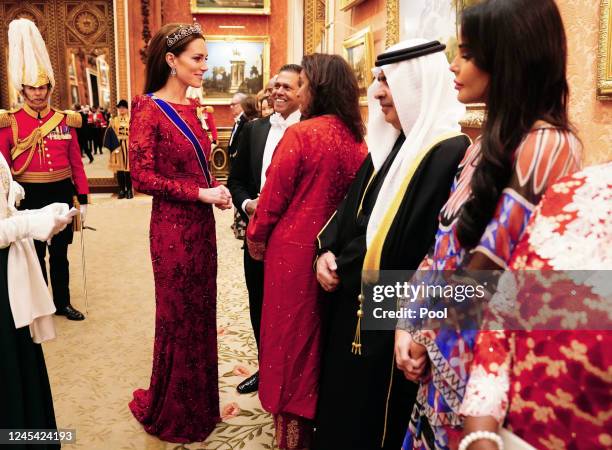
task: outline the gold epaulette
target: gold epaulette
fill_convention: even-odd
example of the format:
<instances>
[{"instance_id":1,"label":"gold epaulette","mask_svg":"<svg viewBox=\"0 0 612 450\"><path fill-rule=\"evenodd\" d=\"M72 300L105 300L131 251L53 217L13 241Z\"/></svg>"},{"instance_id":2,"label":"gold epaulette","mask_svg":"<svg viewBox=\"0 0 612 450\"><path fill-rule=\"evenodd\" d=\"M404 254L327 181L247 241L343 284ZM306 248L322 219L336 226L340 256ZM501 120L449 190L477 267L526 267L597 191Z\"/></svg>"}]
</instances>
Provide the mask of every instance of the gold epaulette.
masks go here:
<instances>
[{"instance_id":1,"label":"gold epaulette","mask_svg":"<svg viewBox=\"0 0 612 450\"><path fill-rule=\"evenodd\" d=\"M11 126L11 113L7 111L0 113L0 128L6 128Z\"/></svg>"},{"instance_id":2,"label":"gold epaulette","mask_svg":"<svg viewBox=\"0 0 612 450\"><path fill-rule=\"evenodd\" d=\"M82 126L82 117L79 113L71 111L63 111L66 115L66 123L69 127L76 128L81 128Z\"/></svg>"},{"instance_id":3,"label":"gold epaulette","mask_svg":"<svg viewBox=\"0 0 612 450\"><path fill-rule=\"evenodd\" d=\"M14 108L16 109L6 110L0 110L0 128L5 128L11 126L12 122L14 119L14 114L18 112L21 108Z\"/></svg>"},{"instance_id":4,"label":"gold epaulette","mask_svg":"<svg viewBox=\"0 0 612 450\"><path fill-rule=\"evenodd\" d=\"M204 108L205 112L209 113L213 113L214 112L214 108L211 106L205 106Z\"/></svg>"}]
</instances>

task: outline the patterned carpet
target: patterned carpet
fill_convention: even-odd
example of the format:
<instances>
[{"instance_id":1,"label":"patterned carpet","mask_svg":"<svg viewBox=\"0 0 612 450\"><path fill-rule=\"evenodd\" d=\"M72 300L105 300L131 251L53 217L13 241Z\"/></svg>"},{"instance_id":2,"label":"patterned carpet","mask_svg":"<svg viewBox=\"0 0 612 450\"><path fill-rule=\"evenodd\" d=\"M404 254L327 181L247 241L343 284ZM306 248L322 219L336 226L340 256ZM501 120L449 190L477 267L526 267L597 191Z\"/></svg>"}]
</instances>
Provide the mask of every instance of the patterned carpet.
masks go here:
<instances>
[{"instance_id":1,"label":"patterned carpet","mask_svg":"<svg viewBox=\"0 0 612 450\"><path fill-rule=\"evenodd\" d=\"M103 155L92 155L94 158L93 162L90 164L87 157L83 157L82 159L87 177L90 178L112 178L114 175L112 171L108 168L109 160L109 151L104 151Z\"/></svg>"},{"instance_id":2,"label":"patterned carpet","mask_svg":"<svg viewBox=\"0 0 612 450\"><path fill-rule=\"evenodd\" d=\"M132 200L111 199L108 195L96 195L89 209L87 223L98 231L87 231L85 236L89 306L87 321L74 323L57 317L58 338L44 347L54 400L58 427L76 430L77 441L75 445L64 445L69 449L106 450L134 449L138 450L187 449L207 450L258 449L273 449L273 430L271 417L262 409L256 394L239 396L234 387L247 376L255 371L257 366L254 340L248 317L248 304L243 275L241 242L234 239L230 227L232 215L229 211L223 213L216 211L219 261L218 292L218 316L220 397L223 420L206 442L186 445L166 443L146 434L127 408L134 388L148 388L151 369L154 328L154 301L152 273L148 245L148 226L151 203L150 197L138 196ZM81 277L81 255L80 238L78 234L70 248L72 304L84 312L85 306Z\"/></svg>"}]
</instances>

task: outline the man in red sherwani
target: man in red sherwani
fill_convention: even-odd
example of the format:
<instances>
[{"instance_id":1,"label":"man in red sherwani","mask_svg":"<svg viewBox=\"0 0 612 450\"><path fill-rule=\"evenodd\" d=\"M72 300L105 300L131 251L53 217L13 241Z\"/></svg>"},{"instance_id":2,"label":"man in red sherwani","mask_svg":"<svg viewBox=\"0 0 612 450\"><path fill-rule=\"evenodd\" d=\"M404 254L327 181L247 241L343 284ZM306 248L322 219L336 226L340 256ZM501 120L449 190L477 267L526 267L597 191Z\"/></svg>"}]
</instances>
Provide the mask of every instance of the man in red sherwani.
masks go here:
<instances>
[{"instance_id":1,"label":"man in red sherwani","mask_svg":"<svg viewBox=\"0 0 612 450\"><path fill-rule=\"evenodd\" d=\"M73 197L78 196L83 221L88 199L89 189L81 158L81 154L75 129L81 125L81 118L79 114L63 112L49 106L49 99L55 83L52 67L42 38L34 23L26 19L18 19L9 28L9 47L23 53L9 51L9 68L10 80L26 101L23 107L0 116L0 150L11 167L14 179L22 185L25 191L25 198L20 204L20 209L38 209L55 202L74 204ZM57 314L66 316L70 320L83 320L85 316L70 305L68 247L72 240L74 231L70 226L57 235L49 243L34 241L43 275L47 281L45 255L48 246L51 284ZM36 58L28 57L36 54Z\"/></svg>"}]
</instances>

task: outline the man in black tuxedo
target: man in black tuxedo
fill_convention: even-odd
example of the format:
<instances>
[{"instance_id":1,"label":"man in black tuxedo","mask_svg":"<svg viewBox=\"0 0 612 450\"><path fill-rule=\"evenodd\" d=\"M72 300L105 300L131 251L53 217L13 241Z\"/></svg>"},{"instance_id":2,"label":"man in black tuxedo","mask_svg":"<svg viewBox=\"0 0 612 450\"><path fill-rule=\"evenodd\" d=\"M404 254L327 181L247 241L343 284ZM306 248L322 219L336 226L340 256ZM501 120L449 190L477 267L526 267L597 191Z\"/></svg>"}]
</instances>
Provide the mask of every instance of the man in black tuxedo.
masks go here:
<instances>
[{"instance_id":1,"label":"man in black tuxedo","mask_svg":"<svg viewBox=\"0 0 612 450\"><path fill-rule=\"evenodd\" d=\"M241 104L242 100L247 97L245 93L238 92L233 95L230 105L230 109L234 119L234 124L230 136L228 147L228 155L230 159L230 164L235 159L240 141L242 131L244 126L248 121L248 120L243 111Z\"/></svg>"},{"instance_id":2,"label":"man in black tuxedo","mask_svg":"<svg viewBox=\"0 0 612 450\"><path fill-rule=\"evenodd\" d=\"M276 78L271 96L275 112L270 116L247 123L242 130L236 156L231 168L228 180L228 186L235 206L246 222L254 213L257 206L259 194L265 182L265 173L270 164L276 146L289 126L299 122L301 116L297 96L299 74L301 70L300 65L288 64L281 68ZM252 259L245 243L244 248L244 265L245 277L249 298L250 317L258 349L263 296L263 263ZM257 372L238 385L237 390L240 394L257 391L259 378Z\"/></svg>"}]
</instances>

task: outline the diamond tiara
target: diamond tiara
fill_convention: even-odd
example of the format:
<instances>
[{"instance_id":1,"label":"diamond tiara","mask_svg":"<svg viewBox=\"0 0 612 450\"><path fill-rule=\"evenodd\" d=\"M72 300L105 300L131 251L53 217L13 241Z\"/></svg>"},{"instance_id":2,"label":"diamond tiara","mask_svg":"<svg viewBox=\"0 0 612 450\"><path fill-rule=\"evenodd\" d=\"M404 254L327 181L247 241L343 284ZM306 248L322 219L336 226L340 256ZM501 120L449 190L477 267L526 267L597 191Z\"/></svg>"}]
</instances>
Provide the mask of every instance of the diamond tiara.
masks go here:
<instances>
[{"instance_id":1,"label":"diamond tiara","mask_svg":"<svg viewBox=\"0 0 612 450\"><path fill-rule=\"evenodd\" d=\"M202 35L203 33L199 23L196 22L192 25L181 25L177 31L167 36L167 47L170 48L183 39L193 34L198 34Z\"/></svg>"}]
</instances>

